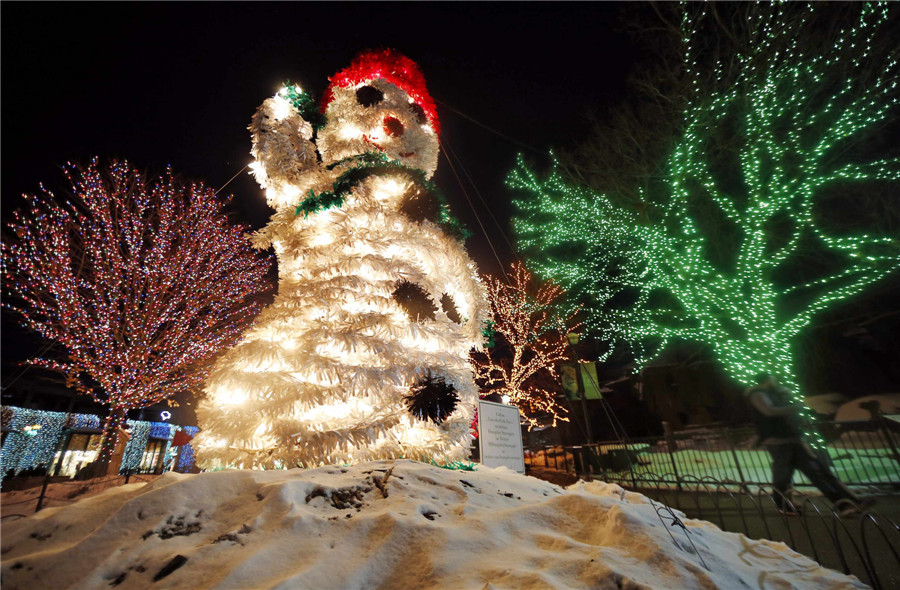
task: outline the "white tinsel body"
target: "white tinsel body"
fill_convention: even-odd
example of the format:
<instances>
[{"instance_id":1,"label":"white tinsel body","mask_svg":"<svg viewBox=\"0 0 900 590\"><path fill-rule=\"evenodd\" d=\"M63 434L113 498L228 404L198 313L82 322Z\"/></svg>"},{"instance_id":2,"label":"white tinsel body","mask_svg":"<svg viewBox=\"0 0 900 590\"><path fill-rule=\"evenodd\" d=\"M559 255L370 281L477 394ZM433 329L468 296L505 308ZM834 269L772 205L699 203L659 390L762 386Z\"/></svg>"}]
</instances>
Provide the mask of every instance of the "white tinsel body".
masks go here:
<instances>
[{"instance_id":1,"label":"white tinsel body","mask_svg":"<svg viewBox=\"0 0 900 590\"><path fill-rule=\"evenodd\" d=\"M448 462L467 459L471 441L470 430L477 394L468 358L471 347L479 345L486 311L483 291L474 266L460 243L431 221L413 221L397 208L413 188L410 178L391 174L373 174L355 186L342 206L307 214L294 212L299 193L326 191L346 167L340 164L331 170L309 160L310 133L292 113L280 120L273 116L264 122L259 112L252 125L257 178L267 187L267 200L278 209L257 239L259 246L273 245L279 261L279 290L274 303L264 310L241 343L224 355L214 368L197 414L202 430L196 440L199 463L205 467L269 468L337 464L397 457ZM439 424L412 415L403 399L425 374L440 377L455 388L459 400L453 412ZM436 305L435 320L412 320L392 295L403 281L418 285ZM356 125L349 104L352 94L338 95L334 108L344 113L344 119L331 118L329 126ZM408 135L413 145L429 140L434 144L426 153L430 176L436 159L436 136L422 133ZM452 321L440 304L449 295L463 321ZM326 128L321 136L336 137L339 130ZM279 106L268 101L259 111ZM293 138L279 137L279 133L295 133ZM358 146L359 154L372 146ZM290 158L302 159L293 166Z\"/></svg>"}]
</instances>

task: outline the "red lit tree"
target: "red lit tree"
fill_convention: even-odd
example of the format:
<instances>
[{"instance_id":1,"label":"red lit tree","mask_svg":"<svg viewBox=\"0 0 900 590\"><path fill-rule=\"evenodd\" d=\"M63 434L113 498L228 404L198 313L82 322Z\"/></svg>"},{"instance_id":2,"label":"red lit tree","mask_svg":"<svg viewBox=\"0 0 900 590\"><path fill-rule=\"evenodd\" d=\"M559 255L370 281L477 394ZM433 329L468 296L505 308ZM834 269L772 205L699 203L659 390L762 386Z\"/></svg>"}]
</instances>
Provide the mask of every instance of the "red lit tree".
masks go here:
<instances>
[{"instance_id":1,"label":"red lit tree","mask_svg":"<svg viewBox=\"0 0 900 590\"><path fill-rule=\"evenodd\" d=\"M558 420L568 420L564 417L565 409L556 402L556 395L560 390L557 364L568 359L566 334L578 328L580 324L574 320L577 309L568 314L559 313L559 307L565 290L552 283L538 284L522 263L513 263L508 283L489 276L485 278L495 340L494 346L472 355L478 384L486 391L508 396L511 403L519 407L530 428L538 425L541 416L549 416L555 425Z\"/></svg>"},{"instance_id":2,"label":"red lit tree","mask_svg":"<svg viewBox=\"0 0 900 590\"><path fill-rule=\"evenodd\" d=\"M5 305L19 315L22 324L65 349L65 359L33 359L28 363L64 373L70 386L109 406L110 414L104 428L101 461L107 461L128 410L144 407L197 387L205 380L212 357L235 343L259 309L250 297L266 288L265 274L270 262L254 253L240 228L230 224L223 209L225 202L201 184L184 185L177 182L171 170L150 185L126 162L113 162L107 171L99 169L96 159L87 167L69 165L63 169L73 191L63 199L44 189L37 196L27 196L27 208L15 212L3 244L4 280L8 295Z\"/></svg>"}]
</instances>

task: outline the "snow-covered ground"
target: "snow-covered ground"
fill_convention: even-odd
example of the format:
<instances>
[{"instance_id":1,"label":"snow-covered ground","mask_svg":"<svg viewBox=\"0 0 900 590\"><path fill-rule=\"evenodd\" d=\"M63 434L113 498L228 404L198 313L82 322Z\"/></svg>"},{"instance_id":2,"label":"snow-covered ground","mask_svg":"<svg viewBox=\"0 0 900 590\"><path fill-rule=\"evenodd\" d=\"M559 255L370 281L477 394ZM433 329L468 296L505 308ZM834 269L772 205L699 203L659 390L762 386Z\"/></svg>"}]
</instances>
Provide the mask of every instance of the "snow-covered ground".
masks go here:
<instances>
[{"instance_id":1,"label":"snow-covered ground","mask_svg":"<svg viewBox=\"0 0 900 590\"><path fill-rule=\"evenodd\" d=\"M900 393L892 394L880 394L867 396L855 399L840 406L836 411L835 420L838 422L857 421L864 421L872 419L873 410L887 415L900 414Z\"/></svg>"},{"instance_id":2,"label":"snow-covered ground","mask_svg":"<svg viewBox=\"0 0 900 590\"><path fill-rule=\"evenodd\" d=\"M857 580L827 569L778 543L750 540L739 534L723 532L709 522L681 519L686 527L672 526L674 515L643 496L600 482L580 483L568 489L503 469L446 470L413 461L399 460L303 471L220 471L196 475L166 474L149 484L132 484L112 489L64 507L46 509L29 518L4 523L2 531L2 583L4 590L127 588L232 588L239 589L416 588L489 589L512 588L828 588L863 588Z\"/></svg>"},{"instance_id":3,"label":"snow-covered ground","mask_svg":"<svg viewBox=\"0 0 900 590\"><path fill-rule=\"evenodd\" d=\"M84 481L72 480L55 481L47 486L42 504L43 508L59 506L65 506L84 498L98 494L110 488L122 485L126 480L125 476L107 476ZM35 512L42 489L40 478L35 486L19 490L3 491L0 495L0 511L4 519L22 515L29 515ZM133 483L145 483L155 480L159 475L149 474L132 475L129 480Z\"/></svg>"}]
</instances>

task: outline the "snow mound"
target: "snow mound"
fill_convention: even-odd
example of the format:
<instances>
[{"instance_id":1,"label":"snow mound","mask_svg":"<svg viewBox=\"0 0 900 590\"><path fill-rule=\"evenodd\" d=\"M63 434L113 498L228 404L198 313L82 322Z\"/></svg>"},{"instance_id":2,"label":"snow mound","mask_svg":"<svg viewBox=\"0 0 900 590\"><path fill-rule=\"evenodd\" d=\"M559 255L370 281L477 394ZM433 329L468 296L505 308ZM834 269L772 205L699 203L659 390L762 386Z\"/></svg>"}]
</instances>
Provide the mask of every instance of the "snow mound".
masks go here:
<instances>
[{"instance_id":1,"label":"snow mound","mask_svg":"<svg viewBox=\"0 0 900 590\"><path fill-rule=\"evenodd\" d=\"M851 401L841 405L837 411L835 419L838 422L865 421L873 419L873 413L878 412L882 414L900 414L900 393L882 394L865 396Z\"/></svg>"},{"instance_id":2,"label":"snow mound","mask_svg":"<svg viewBox=\"0 0 900 590\"><path fill-rule=\"evenodd\" d=\"M643 496L610 484L591 482L564 488L501 468L453 471L400 459L310 470L264 471L220 471L195 475L167 474L150 483L122 486L64 507L45 509L34 516L2 525L2 582L4 590L24 589L165 588L295 589L430 588L464 589L539 588L864 588L856 579L825 568L779 543L750 540L742 535L724 532L709 522L679 518L686 528L672 526L672 514Z\"/></svg>"}]
</instances>

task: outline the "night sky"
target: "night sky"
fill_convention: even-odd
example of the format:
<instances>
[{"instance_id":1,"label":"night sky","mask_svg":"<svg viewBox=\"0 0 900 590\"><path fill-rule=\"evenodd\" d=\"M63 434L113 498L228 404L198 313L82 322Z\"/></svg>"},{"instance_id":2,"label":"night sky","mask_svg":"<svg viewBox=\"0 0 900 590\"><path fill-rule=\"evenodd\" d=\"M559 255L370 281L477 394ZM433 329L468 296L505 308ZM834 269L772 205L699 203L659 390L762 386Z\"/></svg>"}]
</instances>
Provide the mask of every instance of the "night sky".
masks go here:
<instances>
[{"instance_id":1,"label":"night sky","mask_svg":"<svg viewBox=\"0 0 900 590\"><path fill-rule=\"evenodd\" d=\"M320 97L329 76L343 68L364 48L393 47L419 63L438 106L444 144L460 159L456 172L465 184L461 186L443 152L435 179L447 197L454 213L473 234L466 246L482 270L497 273L499 265L475 215L481 219L504 265L514 258L494 219L508 237L509 195L502 182L520 150L540 158L550 146L571 145L585 136L587 112L614 104L625 95L625 79L638 52L621 25L640 8L612 3L553 5L548 4L238 3L120 3L82 4L2 3L2 216L21 204L21 194L36 192L41 182L59 194L67 187L59 169L65 162L86 163L93 156L128 159L140 169L160 174L169 163L184 178L201 180L217 189L236 176L223 192L233 195L233 220L256 229L265 224L271 212L257 183L243 167L251 161L248 125L256 108L288 79ZM4 356L7 361L22 355L18 331L4 312Z\"/></svg>"},{"instance_id":2,"label":"night sky","mask_svg":"<svg viewBox=\"0 0 900 590\"><path fill-rule=\"evenodd\" d=\"M472 176L465 189L505 260L511 256L478 195L485 200L506 230L509 196L501 183L517 151L572 144L585 136L585 113L619 100L635 52L622 29L619 4L520 5L335 3L223 4L116 4L90 5L3 4L3 202L5 211L19 194L36 190L38 182L61 187L60 165L67 161L84 162L93 156L126 158L143 170L160 171L168 163L179 173L219 188L250 162L250 137L246 128L256 107L290 78L318 97L332 75L366 47L394 47L420 64L440 113L444 142L461 160L460 177ZM475 235L468 247L483 269L495 272L496 262L447 160L442 157L436 178L455 212ZM225 190L235 195L235 219L261 228L269 214L261 189L245 170ZM496 134L456 113L453 109L494 129Z\"/></svg>"},{"instance_id":3,"label":"night sky","mask_svg":"<svg viewBox=\"0 0 900 590\"><path fill-rule=\"evenodd\" d=\"M476 218L480 218L505 265L514 257L491 215L508 237L509 195L502 181L520 150L538 157L550 147L572 146L588 136L587 113L602 112L627 98L626 77L643 58L640 45L623 31L639 12L652 13L648 5L636 3L439 3L431 4L395 3L145 3L57 4L2 3L2 202L4 219L19 203L22 192L36 192L40 181L60 193L66 188L59 167L67 161L86 163L91 156L126 158L141 169L159 174L168 163L184 177L218 188L237 175L224 191L233 195L233 220L259 229L270 215L260 188L243 167L251 161L248 125L255 108L289 79L319 97L328 77L347 65L361 49L392 46L419 63L438 106L443 142L459 159L464 191L442 153L435 179L446 195L454 212L473 234L466 246L483 271L497 273L498 264ZM4 316L4 361L25 350ZM843 338L840 326L815 341ZM888 288L874 304L883 306L897 290Z\"/></svg>"}]
</instances>

